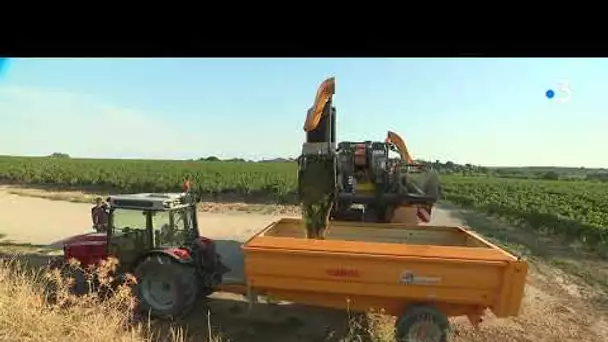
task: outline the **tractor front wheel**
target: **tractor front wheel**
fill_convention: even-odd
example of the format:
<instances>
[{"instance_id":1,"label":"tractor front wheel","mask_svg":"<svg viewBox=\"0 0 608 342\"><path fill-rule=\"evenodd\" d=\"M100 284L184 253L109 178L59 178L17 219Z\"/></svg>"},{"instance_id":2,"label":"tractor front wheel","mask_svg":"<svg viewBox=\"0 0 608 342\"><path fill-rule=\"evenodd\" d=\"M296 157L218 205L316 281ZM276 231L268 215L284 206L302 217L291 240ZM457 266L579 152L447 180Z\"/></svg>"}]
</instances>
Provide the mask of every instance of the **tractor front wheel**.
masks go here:
<instances>
[{"instance_id":1,"label":"tractor front wheel","mask_svg":"<svg viewBox=\"0 0 608 342\"><path fill-rule=\"evenodd\" d=\"M154 317L169 319L185 315L193 306L197 298L199 286L195 270L192 266L180 263L168 256L160 255L150 255L143 260L134 270L134 276L137 278L136 293L139 300L140 309Z\"/></svg>"},{"instance_id":2,"label":"tractor front wheel","mask_svg":"<svg viewBox=\"0 0 608 342\"><path fill-rule=\"evenodd\" d=\"M72 265L66 262L62 256L57 256L49 261L48 266L50 270L58 269L62 277L73 281L69 289L69 292L74 295L83 295L90 292L95 279L88 274L84 268L78 265Z\"/></svg>"}]
</instances>

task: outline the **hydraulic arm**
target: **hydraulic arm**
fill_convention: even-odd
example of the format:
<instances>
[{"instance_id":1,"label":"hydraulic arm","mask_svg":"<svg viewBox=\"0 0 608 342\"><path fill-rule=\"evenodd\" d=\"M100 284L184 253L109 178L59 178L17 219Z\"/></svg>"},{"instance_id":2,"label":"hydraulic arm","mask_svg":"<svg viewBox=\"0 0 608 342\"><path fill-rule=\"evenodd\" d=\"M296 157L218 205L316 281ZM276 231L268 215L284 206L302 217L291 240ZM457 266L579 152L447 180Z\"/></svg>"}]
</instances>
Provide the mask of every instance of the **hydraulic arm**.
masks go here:
<instances>
[{"instance_id":1,"label":"hydraulic arm","mask_svg":"<svg viewBox=\"0 0 608 342\"><path fill-rule=\"evenodd\" d=\"M330 107L332 98L335 93L335 78L333 77L327 79L319 86L313 105L308 111L304 127L304 131L308 133L318 128L320 123L321 123L322 117L327 117L331 112L325 109L329 103Z\"/></svg>"},{"instance_id":2,"label":"hydraulic arm","mask_svg":"<svg viewBox=\"0 0 608 342\"><path fill-rule=\"evenodd\" d=\"M416 163L408 151L406 145L404 141L397 133L390 131L388 131L387 134L386 142L394 144L397 148L401 156L401 159L405 161L408 164L416 164Z\"/></svg>"}]
</instances>

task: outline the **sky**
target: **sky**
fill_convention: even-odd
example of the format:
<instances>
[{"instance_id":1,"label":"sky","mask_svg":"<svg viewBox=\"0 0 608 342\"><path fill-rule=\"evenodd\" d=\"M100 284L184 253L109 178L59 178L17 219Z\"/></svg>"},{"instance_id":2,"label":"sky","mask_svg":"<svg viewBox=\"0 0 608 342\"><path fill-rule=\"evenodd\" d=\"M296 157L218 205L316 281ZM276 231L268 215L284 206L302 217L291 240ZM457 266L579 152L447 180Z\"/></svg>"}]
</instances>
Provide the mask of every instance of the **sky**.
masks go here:
<instances>
[{"instance_id":1,"label":"sky","mask_svg":"<svg viewBox=\"0 0 608 342\"><path fill-rule=\"evenodd\" d=\"M339 141L384 140L388 129L397 132L405 139L413 158L490 166L561 166L608 167L605 149L608 144L608 97L604 97L608 86L608 59L513 59L447 58L440 59L406 58L359 59L353 58L318 59L185 59L9 59L0 74L0 155L46 155L56 152L68 153L71 157L182 159L209 157L255 159L298 156L305 137L303 125L307 109L312 105L318 85L328 77L336 77L337 136ZM562 80L568 83L570 97L560 90ZM555 91L552 100L545 95L549 88Z\"/></svg>"}]
</instances>

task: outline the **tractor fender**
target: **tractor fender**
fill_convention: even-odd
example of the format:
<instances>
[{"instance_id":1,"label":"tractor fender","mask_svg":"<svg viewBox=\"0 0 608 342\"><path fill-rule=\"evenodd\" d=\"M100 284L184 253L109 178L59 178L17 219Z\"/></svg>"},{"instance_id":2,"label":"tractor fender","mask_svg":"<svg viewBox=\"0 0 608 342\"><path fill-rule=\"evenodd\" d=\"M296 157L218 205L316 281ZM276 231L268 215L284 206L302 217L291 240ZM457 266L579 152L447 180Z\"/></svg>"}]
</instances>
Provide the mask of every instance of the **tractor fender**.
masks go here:
<instances>
[{"instance_id":1,"label":"tractor fender","mask_svg":"<svg viewBox=\"0 0 608 342\"><path fill-rule=\"evenodd\" d=\"M173 260L181 264L190 264L194 262L190 254L187 250L178 248L172 248L170 249L154 250L144 254L137 258L133 265L136 267L143 261L147 258L154 255L170 257Z\"/></svg>"}]
</instances>

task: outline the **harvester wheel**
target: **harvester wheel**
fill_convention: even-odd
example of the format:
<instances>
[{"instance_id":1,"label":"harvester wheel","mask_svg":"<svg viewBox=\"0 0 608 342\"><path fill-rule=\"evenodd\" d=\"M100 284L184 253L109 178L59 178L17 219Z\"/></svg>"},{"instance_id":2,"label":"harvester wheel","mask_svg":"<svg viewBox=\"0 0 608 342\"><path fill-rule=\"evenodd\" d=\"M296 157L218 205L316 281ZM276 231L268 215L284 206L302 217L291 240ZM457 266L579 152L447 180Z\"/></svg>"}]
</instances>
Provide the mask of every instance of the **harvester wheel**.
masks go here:
<instances>
[{"instance_id":1,"label":"harvester wheel","mask_svg":"<svg viewBox=\"0 0 608 342\"><path fill-rule=\"evenodd\" d=\"M160 255L149 255L135 268L134 275L137 279L137 283L135 292L139 300L140 309L154 317L169 319L175 318L187 314L196 301L199 287L195 270L192 266L181 264L168 256Z\"/></svg>"},{"instance_id":2,"label":"harvester wheel","mask_svg":"<svg viewBox=\"0 0 608 342\"><path fill-rule=\"evenodd\" d=\"M451 330L449 321L445 315L435 307L428 305L413 305L407 309L405 313L396 321L396 340L400 342L449 342Z\"/></svg>"}]
</instances>

